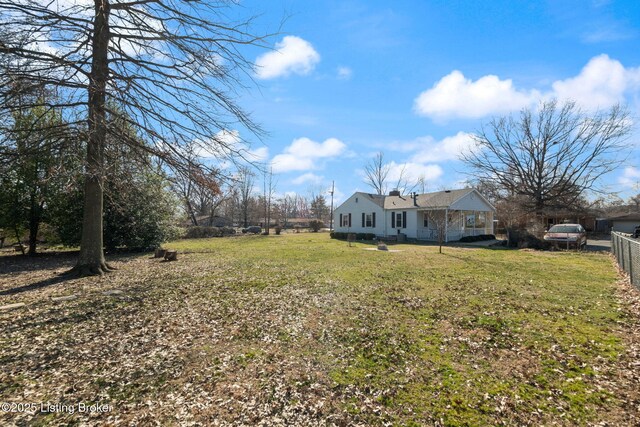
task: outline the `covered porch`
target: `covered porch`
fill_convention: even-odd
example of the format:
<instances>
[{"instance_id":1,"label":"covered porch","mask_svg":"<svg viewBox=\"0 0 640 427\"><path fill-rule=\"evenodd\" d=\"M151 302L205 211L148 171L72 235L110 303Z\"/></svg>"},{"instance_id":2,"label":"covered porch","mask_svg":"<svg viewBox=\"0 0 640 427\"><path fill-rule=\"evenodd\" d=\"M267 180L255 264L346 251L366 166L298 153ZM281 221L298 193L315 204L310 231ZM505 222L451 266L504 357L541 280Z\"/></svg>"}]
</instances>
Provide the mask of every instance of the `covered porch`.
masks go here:
<instances>
[{"instance_id":1,"label":"covered porch","mask_svg":"<svg viewBox=\"0 0 640 427\"><path fill-rule=\"evenodd\" d=\"M419 210L417 213L418 217L417 240L438 241L440 236L444 242L456 241L463 237L487 234L494 234L494 213L489 211L451 210L453 209L437 209Z\"/></svg>"}]
</instances>

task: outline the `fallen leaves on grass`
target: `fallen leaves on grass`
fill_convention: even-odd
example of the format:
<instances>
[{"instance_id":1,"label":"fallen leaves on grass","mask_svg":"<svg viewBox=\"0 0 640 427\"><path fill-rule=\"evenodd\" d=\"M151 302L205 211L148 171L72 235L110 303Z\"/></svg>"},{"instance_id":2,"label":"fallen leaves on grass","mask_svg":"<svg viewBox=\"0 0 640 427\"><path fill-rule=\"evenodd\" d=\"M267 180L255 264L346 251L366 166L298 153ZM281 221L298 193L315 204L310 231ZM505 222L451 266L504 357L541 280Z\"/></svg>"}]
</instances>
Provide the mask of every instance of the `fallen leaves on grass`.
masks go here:
<instances>
[{"instance_id":1,"label":"fallen leaves on grass","mask_svg":"<svg viewBox=\"0 0 640 427\"><path fill-rule=\"evenodd\" d=\"M121 269L104 277L47 282L74 262L66 256L4 262L8 274L0 276L0 304L24 301L26 307L0 314L0 395L5 402L93 403L110 405L106 413L30 412L0 412L2 425L211 425L215 426L434 425L631 425L639 423L638 374L640 300L637 290L618 282L618 305L613 305L606 274L601 284L576 295L577 284L567 289L535 273L520 274L509 266L514 262L535 265L569 255L537 258L535 253L524 253L513 258L482 260L482 252L448 249L454 255L448 258L407 245L402 258L386 258L382 267L375 255L325 243L313 248L323 260L338 259L343 263L322 264L305 251L310 243L290 239L291 251L267 245L271 240L245 239L231 247L216 241L216 249L182 254L179 262L161 264L145 255L121 256L114 261ZM1 292L35 283L45 284L16 294ZM74 300L55 302L50 297L77 294Z\"/></svg>"}]
</instances>

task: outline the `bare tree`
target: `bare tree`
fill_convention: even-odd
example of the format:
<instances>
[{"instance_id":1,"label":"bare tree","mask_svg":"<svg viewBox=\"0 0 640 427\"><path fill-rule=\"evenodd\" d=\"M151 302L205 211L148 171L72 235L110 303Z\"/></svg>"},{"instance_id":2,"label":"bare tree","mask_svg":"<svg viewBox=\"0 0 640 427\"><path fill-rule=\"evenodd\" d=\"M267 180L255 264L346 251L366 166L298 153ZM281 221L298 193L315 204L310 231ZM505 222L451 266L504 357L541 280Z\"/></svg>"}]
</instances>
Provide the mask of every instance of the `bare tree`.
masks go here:
<instances>
[{"instance_id":1,"label":"bare tree","mask_svg":"<svg viewBox=\"0 0 640 427\"><path fill-rule=\"evenodd\" d=\"M206 204L208 212L209 218L208 222L210 226L215 225L215 218L227 200L231 197L233 197L233 188L229 186L226 186L218 192L207 191L207 195Z\"/></svg>"},{"instance_id":2,"label":"bare tree","mask_svg":"<svg viewBox=\"0 0 640 427\"><path fill-rule=\"evenodd\" d=\"M428 186L425 175L421 174L418 178L414 187L415 188L419 189L421 194L425 194L427 191Z\"/></svg>"},{"instance_id":3,"label":"bare tree","mask_svg":"<svg viewBox=\"0 0 640 427\"><path fill-rule=\"evenodd\" d=\"M177 194L183 205L187 215L192 225L199 226L197 216L202 213L203 203L206 203L203 199L210 194L219 194L220 190L212 171L205 171L196 164L197 158L194 152L194 147L190 146L185 152L185 157L188 161L186 167L177 169L170 179L172 189Z\"/></svg>"},{"instance_id":4,"label":"bare tree","mask_svg":"<svg viewBox=\"0 0 640 427\"><path fill-rule=\"evenodd\" d=\"M555 208L574 203L588 190L598 191L597 183L602 176L616 169L624 160L622 154L626 147L624 142L631 129L627 112L617 105L606 112L599 112L589 115L580 110L572 101L560 105L555 101L543 102L536 113L526 108L521 112L519 121L507 116L494 119L474 137L477 144L477 150L462 154L462 158L473 170L474 176L484 182L492 184L499 188L505 197L519 196L524 208L541 215L546 208Z\"/></svg>"},{"instance_id":5,"label":"bare tree","mask_svg":"<svg viewBox=\"0 0 640 427\"><path fill-rule=\"evenodd\" d=\"M277 183L273 178L273 171L270 167L269 170L265 170L263 174L264 204L265 234L270 234L271 210L271 206L272 198L275 192Z\"/></svg>"},{"instance_id":6,"label":"bare tree","mask_svg":"<svg viewBox=\"0 0 640 427\"><path fill-rule=\"evenodd\" d=\"M244 153L237 140L229 140L228 131L239 129L258 136L262 131L235 102L235 90L243 86L242 78L252 72L252 65L244 56L242 47L247 45L262 46L264 38L250 33L251 19L232 22L228 8L236 2L221 0L144 0L102 0L69 2L29 0L0 0L0 115L4 118L10 116L16 84L52 86L57 90L55 106L42 100L29 107L62 108L66 119L84 130L87 147L81 248L77 265L73 271L79 274L100 274L110 270L103 255L103 194L105 171L104 153L108 133L118 131L111 129L106 119L107 113L118 115L108 107L111 103L122 107L122 120L128 121L153 144L141 148L176 170L208 169L206 165L185 155L184 147L197 143L205 154L238 158Z\"/></svg>"},{"instance_id":7,"label":"bare tree","mask_svg":"<svg viewBox=\"0 0 640 427\"><path fill-rule=\"evenodd\" d=\"M288 226L288 219L292 217L294 212L295 204L295 197L290 194L286 194L279 200L279 217L284 221L281 225L285 228L289 227Z\"/></svg>"},{"instance_id":8,"label":"bare tree","mask_svg":"<svg viewBox=\"0 0 640 427\"><path fill-rule=\"evenodd\" d=\"M394 188L401 192L401 194L409 194L413 192L418 188L424 188L426 184L424 175L423 175L416 179L412 179L407 172L407 167L406 162L400 166L397 179ZM423 189L422 193L426 192Z\"/></svg>"},{"instance_id":9,"label":"bare tree","mask_svg":"<svg viewBox=\"0 0 640 427\"><path fill-rule=\"evenodd\" d=\"M387 178L390 171L390 166L384 162L384 156L383 152L378 152L373 159L370 160L365 166L365 183L373 188L378 195L384 195L387 191Z\"/></svg>"},{"instance_id":10,"label":"bare tree","mask_svg":"<svg viewBox=\"0 0 640 427\"><path fill-rule=\"evenodd\" d=\"M436 241L438 242L439 248L439 253L442 253L442 247L446 239L447 227L448 222L448 218L445 210L427 210L423 212L427 217L429 227L435 234Z\"/></svg>"},{"instance_id":11,"label":"bare tree","mask_svg":"<svg viewBox=\"0 0 640 427\"><path fill-rule=\"evenodd\" d=\"M248 227L249 217L249 213L254 182L255 178L254 174L248 167L244 166L239 168L237 178L240 208L242 216L242 222L244 227Z\"/></svg>"},{"instance_id":12,"label":"bare tree","mask_svg":"<svg viewBox=\"0 0 640 427\"><path fill-rule=\"evenodd\" d=\"M295 216L299 218L310 218L310 208L308 199L304 196L296 193L295 200Z\"/></svg>"},{"instance_id":13,"label":"bare tree","mask_svg":"<svg viewBox=\"0 0 640 427\"><path fill-rule=\"evenodd\" d=\"M640 194L638 194L629 198L629 205L633 206L636 212L640 212Z\"/></svg>"},{"instance_id":14,"label":"bare tree","mask_svg":"<svg viewBox=\"0 0 640 427\"><path fill-rule=\"evenodd\" d=\"M376 194L383 195L387 193L390 179L394 179L393 188L398 190L403 194L408 194L421 186L425 188L424 176L417 179L411 178L407 170L407 164L402 164L392 168L392 164L384 163L384 152L378 152L365 166L365 178L364 182L375 190Z\"/></svg>"}]
</instances>

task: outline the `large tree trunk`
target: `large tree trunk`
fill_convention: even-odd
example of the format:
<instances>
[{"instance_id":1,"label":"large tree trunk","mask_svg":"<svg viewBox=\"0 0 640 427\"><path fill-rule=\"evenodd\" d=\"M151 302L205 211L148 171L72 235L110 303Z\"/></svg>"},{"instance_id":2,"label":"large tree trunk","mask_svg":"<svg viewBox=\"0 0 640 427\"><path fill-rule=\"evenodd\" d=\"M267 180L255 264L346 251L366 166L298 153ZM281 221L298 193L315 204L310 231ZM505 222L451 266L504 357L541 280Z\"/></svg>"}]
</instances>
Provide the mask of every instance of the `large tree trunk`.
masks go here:
<instances>
[{"instance_id":1,"label":"large tree trunk","mask_svg":"<svg viewBox=\"0 0 640 427\"><path fill-rule=\"evenodd\" d=\"M32 191L30 198L29 223L29 244L28 255L33 256L37 255L37 236L39 228L40 223L41 211L41 207L36 202L36 194Z\"/></svg>"},{"instance_id":2,"label":"large tree trunk","mask_svg":"<svg viewBox=\"0 0 640 427\"><path fill-rule=\"evenodd\" d=\"M244 205L243 203L243 225L245 228L248 227L248 201L245 201Z\"/></svg>"},{"instance_id":3,"label":"large tree trunk","mask_svg":"<svg viewBox=\"0 0 640 427\"><path fill-rule=\"evenodd\" d=\"M29 220L29 245L28 254L31 256L35 256L37 253L37 236L39 228L40 219L32 213Z\"/></svg>"},{"instance_id":4,"label":"large tree trunk","mask_svg":"<svg viewBox=\"0 0 640 427\"><path fill-rule=\"evenodd\" d=\"M94 28L92 44L93 50L88 99L88 135L86 173L84 187L84 204L81 243L79 259L77 265L70 272L82 275L99 275L112 269L105 262L103 248L103 198L104 174L104 150L107 132L105 107L106 97L106 84L109 76L108 49L110 39L109 20L110 7L109 0L95 0L95 11Z\"/></svg>"},{"instance_id":5,"label":"large tree trunk","mask_svg":"<svg viewBox=\"0 0 640 427\"><path fill-rule=\"evenodd\" d=\"M197 226L199 225L192 205L188 197L185 200L186 205L189 217L191 221L193 226Z\"/></svg>"}]
</instances>

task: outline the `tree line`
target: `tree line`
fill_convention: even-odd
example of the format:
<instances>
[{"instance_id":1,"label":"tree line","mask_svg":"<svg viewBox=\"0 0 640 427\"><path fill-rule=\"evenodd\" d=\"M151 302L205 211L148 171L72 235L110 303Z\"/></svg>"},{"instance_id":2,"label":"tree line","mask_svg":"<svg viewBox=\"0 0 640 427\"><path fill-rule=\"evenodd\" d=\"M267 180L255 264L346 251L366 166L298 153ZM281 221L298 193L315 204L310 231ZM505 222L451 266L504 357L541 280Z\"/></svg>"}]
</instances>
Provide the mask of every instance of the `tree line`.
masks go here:
<instances>
[{"instance_id":1,"label":"tree line","mask_svg":"<svg viewBox=\"0 0 640 427\"><path fill-rule=\"evenodd\" d=\"M109 136L104 155L106 165L104 181L104 246L110 252L117 248L144 249L159 246L162 242L180 236L179 225L217 225L221 219L224 225L243 227L272 223L285 228L292 226L295 219L317 219L329 225L329 205L322 190L311 190L309 195L294 194L272 195L261 193L257 181L261 170L245 164L222 180L216 174L204 177L197 174L187 175L173 171L140 147L148 146L128 120L121 120L122 114L106 116L110 127L119 130ZM87 142L82 139L83 130L65 120L57 110L35 106L13 112L14 128L9 132L2 132L3 148L0 170L0 227L5 235L19 241L27 235L27 254L36 255L39 241L43 238L69 246L78 246L81 242L84 195L84 157ZM42 91L32 96L52 96ZM123 141L137 140L136 146Z\"/></svg>"},{"instance_id":2,"label":"tree line","mask_svg":"<svg viewBox=\"0 0 640 427\"><path fill-rule=\"evenodd\" d=\"M206 185L200 185L196 182L179 180L172 183L172 187L179 199L189 226L213 226L220 223L240 227L247 227L251 225L263 225L265 229L276 225L286 229L296 225L299 220L319 220L326 226L330 226L330 202L322 188L312 188L305 194L291 193L279 194L273 178L269 173L262 174L262 179L267 181L260 190L260 169L241 167L219 186L219 190L214 192Z\"/></svg>"}]
</instances>

